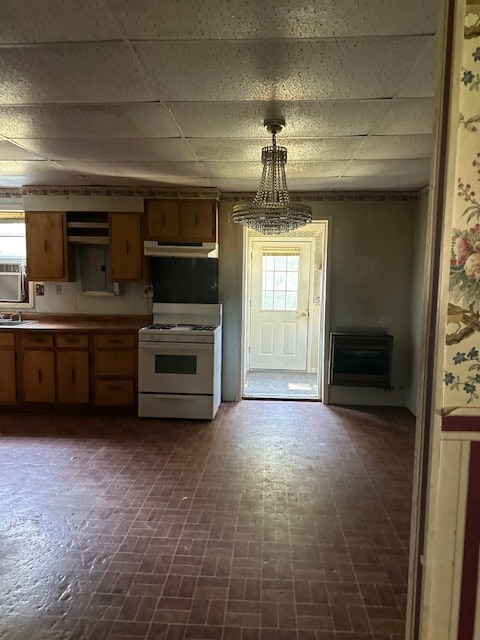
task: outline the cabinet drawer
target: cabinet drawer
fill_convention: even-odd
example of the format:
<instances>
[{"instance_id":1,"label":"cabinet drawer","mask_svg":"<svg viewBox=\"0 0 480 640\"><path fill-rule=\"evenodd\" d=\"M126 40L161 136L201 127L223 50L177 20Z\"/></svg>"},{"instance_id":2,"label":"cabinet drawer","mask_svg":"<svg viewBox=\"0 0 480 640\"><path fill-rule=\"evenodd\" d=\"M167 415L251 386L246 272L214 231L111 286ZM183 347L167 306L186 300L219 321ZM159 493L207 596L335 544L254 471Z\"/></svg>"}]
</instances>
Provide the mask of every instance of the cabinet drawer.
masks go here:
<instances>
[{"instance_id":1,"label":"cabinet drawer","mask_svg":"<svg viewBox=\"0 0 480 640\"><path fill-rule=\"evenodd\" d=\"M6 333L0 332L0 347L14 347L15 345L15 337L14 333L10 332Z\"/></svg>"},{"instance_id":2,"label":"cabinet drawer","mask_svg":"<svg viewBox=\"0 0 480 640\"><path fill-rule=\"evenodd\" d=\"M95 404L98 406L121 405L134 405L134 388L132 380L97 380L95 384Z\"/></svg>"},{"instance_id":3,"label":"cabinet drawer","mask_svg":"<svg viewBox=\"0 0 480 640\"><path fill-rule=\"evenodd\" d=\"M135 336L132 334L97 334L95 337L95 343L98 348L134 348L135 344Z\"/></svg>"},{"instance_id":4,"label":"cabinet drawer","mask_svg":"<svg viewBox=\"0 0 480 640\"><path fill-rule=\"evenodd\" d=\"M33 332L29 333L21 333L21 343L24 348L37 348L42 347L49 348L53 348L53 334L42 333L38 332Z\"/></svg>"},{"instance_id":5,"label":"cabinet drawer","mask_svg":"<svg viewBox=\"0 0 480 640\"><path fill-rule=\"evenodd\" d=\"M134 376L135 372L135 355L134 351L112 351L107 350L103 351L97 351L96 356L96 372L97 376Z\"/></svg>"},{"instance_id":6,"label":"cabinet drawer","mask_svg":"<svg viewBox=\"0 0 480 640\"><path fill-rule=\"evenodd\" d=\"M55 343L57 348L66 348L70 349L81 348L88 349L88 335L84 334L57 334L55 337Z\"/></svg>"}]
</instances>

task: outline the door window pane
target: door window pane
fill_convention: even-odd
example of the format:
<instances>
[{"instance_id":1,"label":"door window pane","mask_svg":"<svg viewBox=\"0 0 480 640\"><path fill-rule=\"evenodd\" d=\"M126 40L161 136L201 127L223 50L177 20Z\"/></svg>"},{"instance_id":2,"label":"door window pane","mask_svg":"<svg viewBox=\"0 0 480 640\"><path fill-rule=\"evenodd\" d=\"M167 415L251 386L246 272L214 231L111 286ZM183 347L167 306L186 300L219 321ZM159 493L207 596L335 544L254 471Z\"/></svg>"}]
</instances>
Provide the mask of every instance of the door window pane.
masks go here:
<instances>
[{"instance_id":1,"label":"door window pane","mask_svg":"<svg viewBox=\"0 0 480 640\"><path fill-rule=\"evenodd\" d=\"M272 255L265 250L262 257L262 310L287 311L297 311L298 301L298 282L299 254L292 255L291 251L283 253L276 252Z\"/></svg>"}]
</instances>

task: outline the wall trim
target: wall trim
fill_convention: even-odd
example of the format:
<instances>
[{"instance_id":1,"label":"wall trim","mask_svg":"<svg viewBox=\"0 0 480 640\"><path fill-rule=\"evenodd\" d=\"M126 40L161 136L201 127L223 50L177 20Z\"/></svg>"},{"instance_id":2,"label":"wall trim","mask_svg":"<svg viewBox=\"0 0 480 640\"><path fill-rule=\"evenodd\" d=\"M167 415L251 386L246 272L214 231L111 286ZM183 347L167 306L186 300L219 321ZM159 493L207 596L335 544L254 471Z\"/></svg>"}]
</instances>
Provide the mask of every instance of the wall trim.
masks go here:
<instances>
[{"instance_id":1,"label":"wall trim","mask_svg":"<svg viewBox=\"0 0 480 640\"><path fill-rule=\"evenodd\" d=\"M473 416L463 415L447 415L442 417L442 431L447 432L480 432L480 415Z\"/></svg>"},{"instance_id":2,"label":"wall trim","mask_svg":"<svg viewBox=\"0 0 480 640\"><path fill-rule=\"evenodd\" d=\"M458 640L474 640L478 582L480 529L480 513L478 509L478 504L480 489L480 442L473 442L471 446L468 482L467 505L465 528L464 547L461 588L458 634Z\"/></svg>"},{"instance_id":3,"label":"wall trim","mask_svg":"<svg viewBox=\"0 0 480 640\"><path fill-rule=\"evenodd\" d=\"M69 186L47 185L30 185L16 188L0 187L0 199L7 198L20 198L25 195L52 196L58 195L65 196L140 196L148 198L213 198L228 202L241 202L252 200L256 193L251 192L222 192L214 187L160 187L138 186ZM419 191L353 191L349 192L329 191L306 191L290 192L291 201L417 201L428 186Z\"/></svg>"}]
</instances>

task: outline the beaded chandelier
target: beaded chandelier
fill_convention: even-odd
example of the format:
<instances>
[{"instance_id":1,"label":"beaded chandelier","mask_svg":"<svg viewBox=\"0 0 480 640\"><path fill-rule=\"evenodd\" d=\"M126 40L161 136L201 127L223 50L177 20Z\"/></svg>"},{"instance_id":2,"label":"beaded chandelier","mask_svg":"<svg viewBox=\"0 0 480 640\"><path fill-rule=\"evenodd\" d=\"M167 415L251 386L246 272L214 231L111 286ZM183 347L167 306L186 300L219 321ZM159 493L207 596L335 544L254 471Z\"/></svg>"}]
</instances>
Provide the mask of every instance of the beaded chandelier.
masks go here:
<instances>
[{"instance_id":1,"label":"beaded chandelier","mask_svg":"<svg viewBox=\"0 0 480 640\"><path fill-rule=\"evenodd\" d=\"M262 147L262 156L263 170L260 185L256 195L252 203L248 205L237 205L233 207L232 220L266 235L277 235L285 233L310 223L312 219L311 208L305 205L291 203L286 182L285 167L287 160L287 148L276 146L276 134L281 131L285 124L284 120L268 120L263 124L272 136L272 146Z\"/></svg>"}]
</instances>

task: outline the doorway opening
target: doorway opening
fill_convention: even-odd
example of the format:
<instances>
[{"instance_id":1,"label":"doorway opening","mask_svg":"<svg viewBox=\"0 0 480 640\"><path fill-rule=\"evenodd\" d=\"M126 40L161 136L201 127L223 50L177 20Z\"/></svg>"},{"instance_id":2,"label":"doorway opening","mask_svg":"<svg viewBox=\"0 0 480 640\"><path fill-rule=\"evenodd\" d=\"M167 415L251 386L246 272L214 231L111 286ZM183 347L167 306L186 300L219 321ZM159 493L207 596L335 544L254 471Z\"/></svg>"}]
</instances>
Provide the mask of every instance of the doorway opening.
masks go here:
<instances>
[{"instance_id":1,"label":"doorway opening","mask_svg":"<svg viewBox=\"0 0 480 640\"><path fill-rule=\"evenodd\" d=\"M325 340L326 270L328 222L324 220L311 223L299 230L280 236L263 236L251 230L246 230L245 285L244 359L242 397L249 398L324 400Z\"/></svg>"}]
</instances>

